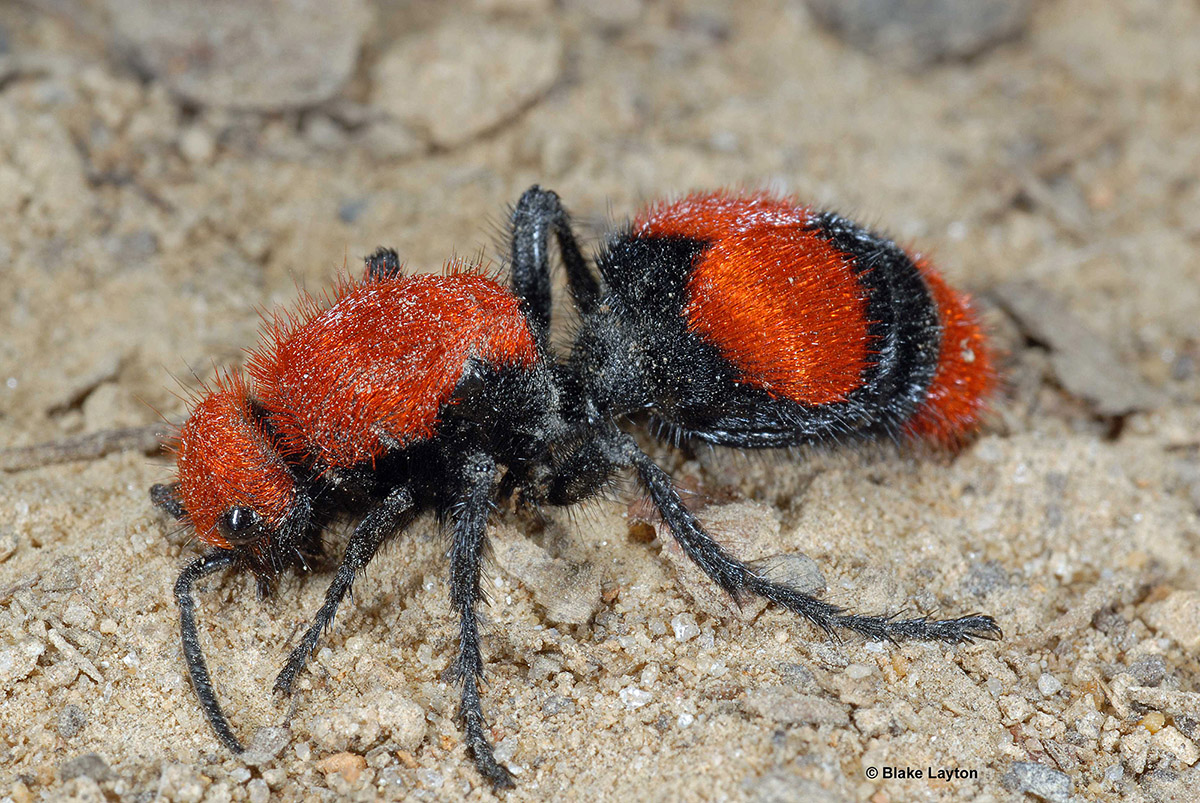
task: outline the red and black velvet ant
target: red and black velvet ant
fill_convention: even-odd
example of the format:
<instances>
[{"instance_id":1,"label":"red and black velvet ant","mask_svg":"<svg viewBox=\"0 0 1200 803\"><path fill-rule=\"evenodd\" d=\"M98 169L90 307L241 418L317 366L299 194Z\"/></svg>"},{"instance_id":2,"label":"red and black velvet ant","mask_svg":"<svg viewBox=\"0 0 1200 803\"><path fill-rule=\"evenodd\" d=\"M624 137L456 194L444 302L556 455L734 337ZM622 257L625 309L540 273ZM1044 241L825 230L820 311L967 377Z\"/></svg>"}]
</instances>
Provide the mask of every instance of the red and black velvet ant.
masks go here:
<instances>
[{"instance_id":1,"label":"red and black velvet ant","mask_svg":"<svg viewBox=\"0 0 1200 803\"><path fill-rule=\"evenodd\" d=\"M571 505L597 494L620 472L633 470L684 552L730 595L758 594L828 631L848 629L879 640L918 639L957 643L1001 636L993 618L977 614L946 620L858 615L760 575L716 544L684 504L671 479L622 427L633 414L644 413L670 437L744 448L769 448L870 438L920 438L953 446L975 430L996 385L988 345L968 304L928 264L842 217L766 194L700 193L650 207L608 239L597 256L598 277L584 259L558 195L535 186L522 195L511 216L511 291L472 268L455 265L444 275L402 276L396 253L382 248L366 260L366 275L277 317L249 359L248 377L225 373L199 401L178 436L178 482L151 488L153 502L189 524L213 549L184 568L175 586L185 659L202 708L223 743L236 753L242 750L216 698L198 640L192 589L198 579L225 567L248 568L266 590L280 571L320 552L323 531L337 514L360 516L320 610L276 680L275 690L288 694L357 575L385 542L427 510L451 523L450 598L460 620L458 676L466 740L481 774L499 787L513 783L487 738L479 691L483 668L477 612L488 516L496 500L515 492L536 504ZM550 351L551 285L548 250L556 239L580 325L570 354L563 360Z\"/></svg>"}]
</instances>

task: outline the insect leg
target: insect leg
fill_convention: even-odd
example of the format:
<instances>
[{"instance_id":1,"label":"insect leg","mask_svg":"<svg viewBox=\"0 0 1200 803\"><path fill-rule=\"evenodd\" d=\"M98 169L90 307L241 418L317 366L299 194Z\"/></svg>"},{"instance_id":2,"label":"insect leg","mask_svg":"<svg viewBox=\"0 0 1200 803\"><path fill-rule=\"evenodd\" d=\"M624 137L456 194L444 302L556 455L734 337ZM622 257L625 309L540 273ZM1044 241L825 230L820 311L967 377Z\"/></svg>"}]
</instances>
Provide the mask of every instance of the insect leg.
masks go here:
<instances>
[{"instance_id":1,"label":"insect leg","mask_svg":"<svg viewBox=\"0 0 1200 803\"><path fill-rule=\"evenodd\" d=\"M991 616L975 614L947 620L936 620L925 617L904 620L891 615L875 616L856 614L783 584L769 581L729 554L705 532L701 524L685 506L668 474L656 464L629 438L626 448L630 460L672 534L686 554L716 583L736 599L747 592L759 595L805 618L827 633L842 629L851 630L872 639L894 641L904 639L955 643L970 642L977 638L996 639L1003 634Z\"/></svg>"},{"instance_id":2,"label":"insect leg","mask_svg":"<svg viewBox=\"0 0 1200 803\"><path fill-rule=\"evenodd\" d=\"M355 529L349 541L341 563L327 590L325 601L314 617L311 625L290 655L287 662L275 681L274 691L283 694L290 694L297 677L315 651L322 633L332 624L340 604L351 588L356 577L369 563L386 540L412 522L418 512L411 493L407 487L401 486L391 491L382 502L372 509Z\"/></svg>"},{"instance_id":3,"label":"insect leg","mask_svg":"<svg viewBox=\"0 0 1200 803\"><path fill-rule=\"evenodd\" d=\"M384 247L378 247L375 252L364 260L368 273L368 280L373 281L379 281L394 278L400 274L403 267L395 250Z\"/></svg>"},{"instance_id":4,"label":"insect leg","mask_svg":"<svg viewBox=\"0 0 1200 803\"><path fill-rule=\"evenodd\" d=\"M512 286L515 293L525 301L534 329L544 338L549 329L552 303L548 245L550 233L554 232L567 273L569 285L577 307L582 314L594 310L599 297L600 287L582 254L572 230L570 218L556 193L534 185L522 195L513 211L511 219L511 244Z\"/></svg>"},{"instance_id":5,"label":"insect leg","mask_svg":"<svg viewBox=\"0 0 1200 803\"><path fill-rule=\"evenodd\" d=\"M150 495L152 504L166 512L178 521L186 515L179 492L179 482L167 484L154 484L150 489Z\"/></svg>"},{"instance_id":6,"label":"insect leg","mask_svg":"<svg viewBox=\"0 0 1200 803\"><path fill-rule=\"evenodd\" d=\"M481 452L466 457L460 499L453 512L454 532L450 556L450 583L451 601L460 618L460 649L455 665L455 672L462 686L460 714L464 724L467 745L473 756L479 772L497 787L512 787L512 775L496 761L492 746L488 739L481 704L479 685L484 669L480 645L476 605L481 596L481 566L486 540L486 529L497 473L496 464L492 458Z\"/></svg>"}]
</instances>

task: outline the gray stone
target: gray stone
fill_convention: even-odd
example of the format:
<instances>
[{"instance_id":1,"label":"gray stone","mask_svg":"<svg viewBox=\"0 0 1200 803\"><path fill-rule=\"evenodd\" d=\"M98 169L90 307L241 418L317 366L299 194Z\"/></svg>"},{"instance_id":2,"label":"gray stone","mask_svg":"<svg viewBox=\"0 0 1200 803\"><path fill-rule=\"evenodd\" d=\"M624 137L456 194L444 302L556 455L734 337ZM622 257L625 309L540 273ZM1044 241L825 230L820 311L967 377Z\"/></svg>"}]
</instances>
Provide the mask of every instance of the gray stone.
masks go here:
<instances>
[{"instance_id":1,"label":"gray stone","mask_svg":"<svg viewBox=\"0 0 1200 803\"><path fill-rule=\"evenodd\" d=\"M1051 803L1066 803L1070 798L1073 784L1069 776L1059 771L1035 762L1015 762L1000 780L1007 789L1015 792L1029 794Z\"/></svg>"},{"instance_id":2,"label":"gray stone","mask_svg":"<svg viewBox=\"0 0 1200 803\"><path fill-rule=\"evenodd\" d=\"M1020 35L1027 28L1031 7L1029 0L806 0L810 11L819 22L856 47L875 55L882 55L914 66L955 59L965 59L980 53L1000 42Z\"/></svg>"},{"instance_id":3,"label":"gray stone","mask_svg":"<svg viewBox=\"0 0 1200 803\"><path fill-rule=\"evenodd\" d=\"M562 59L562 43L553 28L540 32L497 24L485 25L456 18L433 31L401 41L380 59L374 74L374 104L392 116L407 131L411 131L431 145L446 148L455 147L502 126L544 95L558 78Z\"/></svg>"},{"instance_id":4,"label":"gray stone","mask_svg":"<svg viewBox=\"0 0 1200 803\"><path fill-rule=\"evenodd\" d=\"M328 100L341 90L356 66L362 38L371 17L365 0L345 0L333 4L315 0L208 0L202 4L186 0L109 0L108 4L119 45L127 48L140 67L166 84L173 93L195 104L220 108L268 111L308 107Z\"/></svg>"},{"instance_id":5,"label":"gray stone","mask_svg":"<svg viewBox=\"0 0 1200 803\"><path fill-rule=\"evenodd\" d=\"M1086 400L1100 415L1115 416L1156 407L1161 401L1159 395L1130 367L1125 364L1101 334L1090 329L1071 313L1063 300L1043 287L1029 282L1008 282L994 289L994 296L1015 320L1025 336L1050 350L1052 368L1058 381L1067 392Z\"/></svg>"},{"instance_id":6,"label":"gray stone","mask_svg":"<svg viewBox=\"0 0 1200 803\"><path fill-rule=\"evenodd\" d=\"M73 704L68 704L60 711L57 724L57 731L63 739L68 740L77 735L82 728L86 725L87 719L86 713L78 706Z\"/></svg>"},{"instance_id":7,"label":"gray stone","mask_svg":"<svg viewBox=\"0 0 1200 803\"><path fill-rule=\"evenodd\" d=\"M86 777L98 782L109 780L115 777L114 773L101 756L93 752L89 752L67 760L59 766L59 776L65 782L78 777Z\"/></svg>"}]
</instances>

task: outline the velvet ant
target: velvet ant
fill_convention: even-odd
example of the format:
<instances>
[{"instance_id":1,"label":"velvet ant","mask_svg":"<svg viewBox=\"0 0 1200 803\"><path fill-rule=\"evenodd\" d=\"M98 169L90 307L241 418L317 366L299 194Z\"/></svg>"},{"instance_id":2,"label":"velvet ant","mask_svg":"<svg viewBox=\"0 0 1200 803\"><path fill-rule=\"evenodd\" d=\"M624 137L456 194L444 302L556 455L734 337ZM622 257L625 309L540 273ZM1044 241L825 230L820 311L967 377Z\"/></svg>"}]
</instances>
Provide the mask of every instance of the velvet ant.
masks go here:
<instances>
[{"instance_id":1,"label":"velvet ant","mask_svg":"<svg viewBox=\"0 0 1200 803\"><path fill-rule=\"evenodd\" d=\"M976 614L945 620L859 615L764 577L730 555L703 530L666 474L624 428L641 412L667 437L742 448L771 448L869 438L917 438L954 446L976 428L996 385L988 345L965 297L952 290L930 266L887 240L839 216L767 194L700 193L648 207L603 244L592 268L583 256L558 195L535 186L522 195L511 215L511 289L456 263L443 275L403 275L395 252L382 248L367 259L364 278L344 281L328 296L278 315L248 362L248 375L224 373L196 404L177 438L177 482L151 488L154 503L189 523L212 550L185 567L175 584L185 660L201 706L222 742L236 753L242 749L218 703L198 640L193 587L200 578L227 567L250 569L266 592L279 572L321 552L322 533L338 514L360 517L321 606L275 682L276 691L288 694L356 577L384 544L426 510L435 512L451 526L450 597L461 623L456 671L466 740L479 772L497 786L512 785L512 775L493 757L478 691L483 669L477 613L488 516L496 501L516 493L534 504L571 505L599 493L619 472L634 471L683 551L719 586L735 597L756 593L830 632L843 628L880 640L917 639L958 643L1002 635L992 617ZM550 238L556 240L579 322L574 345L563 359L551 351Z\"/></svg>"}]
</instances>

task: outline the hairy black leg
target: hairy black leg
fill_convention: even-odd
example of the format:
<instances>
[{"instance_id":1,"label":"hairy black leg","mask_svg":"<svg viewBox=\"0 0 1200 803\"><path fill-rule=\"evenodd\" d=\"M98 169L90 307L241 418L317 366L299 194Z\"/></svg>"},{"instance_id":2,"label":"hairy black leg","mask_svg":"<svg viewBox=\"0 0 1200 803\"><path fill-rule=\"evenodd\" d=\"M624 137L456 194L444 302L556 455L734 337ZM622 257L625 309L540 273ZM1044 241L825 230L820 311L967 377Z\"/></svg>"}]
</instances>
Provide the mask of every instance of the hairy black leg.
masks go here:
<instances>
[{"instance_id":1,"label":"hairy black leg","mask_svg":"<svg viewBox=\"0 0 1200 803\"><path fill-rule=\"evenodd\" d=\"M618 456L614 460L613 451L614 440L611 436L601 437L590 437L567 454L556 459L551 475L544 480L543 498L548 504L559 506L568 506L589 498L610 481L616 471L629 465Z\"/></svg>"},{"instance_id":2,"label":"hairy black leg","mask_svg":"<svg viewBox=\"0 0 1200 803\"><path fill-rule=\"evenodd\" d=\"M395 250L379 246L373 254L364 260L368 271L369 280L375 281L392 278L398 275L403 267Z\"/></svg>"},{"instance_id":3,"label":"hairy black leg","mask_svg":"<svg viewBox=\"0 0 1200 803\"><path fill-rule=\"evenodd\" d=\"M451 573L450 583L451 601L460 618L460 650L454 669L462 686L460 715L464 724L467 744L480 773L498 787L511 787L513 783L511 773L497 762L486 733L479 688L483 673L483 660L480 646L476 606L481 594L480 579L482 558L486 541L486 528L497 472L495 461L484 453L469 454L465 461L460 500L454 510L454 536L450 555Z\"/></svg>"},{"instance_id":4,"label":"hairy black leg","mask_svg":"<svg viewBox=\"0 0 1200 803\"><path fill-rule=\"evenodd\" d=\"M525 192L518 201L511 218L512 238L511 246L512 286L515 293L525 301L530 319L540 337L544 338L549 329L552 303L548 247L549 236L552 231L556 237L576 306L581 313L591 312L596 306L600 292L599 283L587 265L572 230L570 219L557 194L535 185Z\"/></svg>"},{"instance_id":5,"label":"hairy black leg","mask_svg":"<svg viewBox=\"0 0 1200 803\"><path fill-rule=\"evenodd\" d=\"M355 529L348 543L342 562L327 590L325 601L314 617L311 625L299 643L291 653L287 662L275 681L274 692L290 694L297 677L315 651L322 633L332 624L341 603L358 575L371 561L382 544L391 536L406 527L415 517L417 512L412 495L407 487L399 487L390 492L383 501L369 512Z\"/></svg>"},{"instance_id":6,"label":"hairy black leg","mask_svg":"<svg viewBox=\"0 0 1200 803\"><path fill-rule=\"evenodd\" d=\"M179 482L167 484L153 484L149 491L152 504L166 512L177 520L182 519L186 514L179 493Z\"/></svg>"},{"instance_id":7,"label":"hairy black leg","mask_svg":"<svg viewBox=\"0 0 1200 803\"><path fill-rule=\"evenodd\" d=\"M748 592L759 595L805 618L829 634L841 628L854 631L873 639L892 641L904 639L961 643L979 638L994 639L1001 637L1002 632L992 617L980 613L947 620L932 620L928 618L900 619L893 616L872 616L856 614L785 585L769 581L729 554L706 533L699 522L683 503L669 475L649 458L627 435L622 435L624 456L634 467L676 540L691 559L716 583L736 599Z\"/></svg>"},{"instance_id":8,"label":"hairy black leg","mask_svg":"<svg viewBox=\"0 0 1200 803\"><path fill-rule=\"evenodd\" d=\"M174 590L175 599L180 611L182 648L191 681L203 711L220 740L227 748L236 754L242 753L244 748L232 731L216 697L200 643L196 623L193 587L198 580L217 571L234 565L239 558L235 552L227 550L216 550L197 559L186 566L178 577Z\"/></svg>"}]
</instances>

